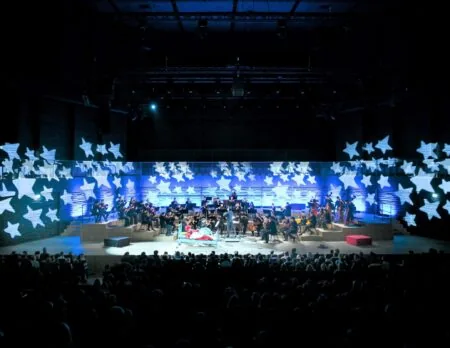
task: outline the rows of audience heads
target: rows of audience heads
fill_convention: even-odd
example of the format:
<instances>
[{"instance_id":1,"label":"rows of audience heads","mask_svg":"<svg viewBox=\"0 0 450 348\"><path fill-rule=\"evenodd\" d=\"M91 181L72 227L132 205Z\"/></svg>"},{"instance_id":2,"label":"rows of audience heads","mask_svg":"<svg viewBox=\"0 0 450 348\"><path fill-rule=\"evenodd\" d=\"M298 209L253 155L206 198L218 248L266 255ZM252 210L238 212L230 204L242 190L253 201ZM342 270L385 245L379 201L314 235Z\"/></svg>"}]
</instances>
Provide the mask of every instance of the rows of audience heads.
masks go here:
<instances>
[{"instance_id":1,"label":"rows of audience heads","mask_svg":"<svg viewBox=\"0 0 450 348\"><path fill-rule=\"evenodd\" d=\"M337 250L302 254L293 249L289 252L250 255L226 254L159 253L135 255L125 254L119 263L105 266L103 274L90 275L88 261L85 256L60 253L52 256L45 250L34 253L15 253L0 257L1 294L0 313L0 347L19 347L39 344L49 347L195 347L222 348L293 346L375 347L382 345L396 347L427 347L440 346L450 339L450 329L446 321L450 308L448 279L450 257L433 249L427 253L406 255L344 254Z\"/></svg>"}]
</instances>

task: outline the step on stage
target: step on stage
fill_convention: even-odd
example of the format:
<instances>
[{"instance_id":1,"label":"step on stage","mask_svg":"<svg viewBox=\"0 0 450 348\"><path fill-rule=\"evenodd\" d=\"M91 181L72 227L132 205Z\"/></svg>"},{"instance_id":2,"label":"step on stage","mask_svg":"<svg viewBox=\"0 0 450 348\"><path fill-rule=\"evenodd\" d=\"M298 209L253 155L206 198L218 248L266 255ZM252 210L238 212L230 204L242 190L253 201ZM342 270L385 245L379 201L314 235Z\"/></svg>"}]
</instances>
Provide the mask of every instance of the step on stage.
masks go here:
<instances>
[{"instance_id":1,"label":"step on stage","mask_svg":"<svg viewBox=\"0 0 450 348\"><path fill-rule=\"evenodd\" d=\"M300 236L302 241L345 241L348 235L363 235L373 238L371 239L377 241L392 240L393 238L393 226L389 223L378 223L366 224L362 223L358 225L346 225L338 223L330 224L327 229L320 228L316 228L316 234L305 235Z\"/></svg>"}]
</instances>

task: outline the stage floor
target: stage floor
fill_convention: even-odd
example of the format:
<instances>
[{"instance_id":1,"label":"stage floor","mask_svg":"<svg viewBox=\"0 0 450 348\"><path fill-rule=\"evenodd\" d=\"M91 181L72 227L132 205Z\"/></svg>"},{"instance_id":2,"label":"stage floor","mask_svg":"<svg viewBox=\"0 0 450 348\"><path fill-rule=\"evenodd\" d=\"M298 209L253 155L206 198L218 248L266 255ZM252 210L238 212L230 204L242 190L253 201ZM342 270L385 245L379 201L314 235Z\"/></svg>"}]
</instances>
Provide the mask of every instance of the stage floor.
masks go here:
<instances>
[{"instance_id":1,"label":"stage floor","mask_svg":"<svg viewBox=\"0 0 450 348\"><path fill-rule=\"evenodd\" d=\"M217 247L199 245L180 245L171 237L159 236L153 241L136 242L126 247L121 248L109 247L105 248L102 243L81 243L80 237L59 236L48 239L40 240L7 247L0 247L0 254L9 254L13 251L20 252L26 251L30 253L46 247L49 253L70 252L77 254L83 253L90 256L122 255L126 252L136 255L144 252L151 255L157 249L160 253L167 252L171 254L177 251L199 253L208 253L213 250L217 253L232 253L236 252L243 253L268 253L272 251L278 252L289 251L294 247L301 253L313 252L326 253L331 249L338 249L344 253L352 253L359 252L368 253L372 252L380 254L406 254L411 250L415 252L426 252L431 248L450 253L450 243L416 236L395 236L392 241L374 241L373 246L359 247L350 245L345 242L324 242L306 241L293 243L285 241L264 243L257 237L246 237L237 242L219 241Z\"/></svg>"}]
</instances>

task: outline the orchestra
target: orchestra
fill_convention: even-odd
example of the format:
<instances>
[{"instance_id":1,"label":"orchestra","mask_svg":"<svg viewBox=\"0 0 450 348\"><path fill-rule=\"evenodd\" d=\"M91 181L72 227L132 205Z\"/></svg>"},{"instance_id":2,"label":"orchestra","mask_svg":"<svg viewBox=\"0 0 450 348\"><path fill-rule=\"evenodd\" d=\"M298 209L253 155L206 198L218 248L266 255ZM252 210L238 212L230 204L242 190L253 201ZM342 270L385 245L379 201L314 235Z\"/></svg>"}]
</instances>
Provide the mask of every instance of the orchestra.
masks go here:
<instances>
[{"instance_id":1,"label":"orchestra","mask_svg":"<svg viewBox=\"0 0 450 348\"><path fill-rule=\"evenodd\" d=\"M110 214L116 212L119 219L124 221L126 226L141 224L141 229L152 231L159 227L160 233L171 237L178 228L179 224L188 225L194 230L206 227L222 236L231 237L238 237L249 233L254 237L260 237L263 241L268 242L270 237L275 237L280 233L286 242L291 239L294 241L300 236L306 233L317 234L317 228L330 229L333 223L338 223L349 225L354 223L356 208L353 202L355 195L345 201L338 195L334 201L331 193L326 194L322 206L316 196L311 198L303 212L293 214L291 203L287 202L283 207L276 207L273 202L268 210L256 210L254 203L245 199L239 200L237 194L234 190L225 200L215 197L202 197L200 207L196 210L196 205L188 198L184 204L179 204L175 197L166 209L157 208L150 202L139 202L132 196L127 203L124 197L118 195L114 201L114 205L111 211L108 211L108 204L101 200L95 202L92 209L92 213L96 223L107 221Z\"/></svg>"}]
</instances>

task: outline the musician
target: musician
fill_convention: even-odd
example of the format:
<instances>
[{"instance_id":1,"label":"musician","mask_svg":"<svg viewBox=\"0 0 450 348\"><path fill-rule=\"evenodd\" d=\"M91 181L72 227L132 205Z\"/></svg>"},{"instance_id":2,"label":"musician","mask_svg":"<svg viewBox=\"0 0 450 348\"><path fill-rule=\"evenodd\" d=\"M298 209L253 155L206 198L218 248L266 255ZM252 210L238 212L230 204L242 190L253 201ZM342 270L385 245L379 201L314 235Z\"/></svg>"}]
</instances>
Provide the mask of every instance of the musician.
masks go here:
<instances>
[{"instance_id":1,"label":"musician","mask_svg":"<svg viewBox=\"0 0 450 348\"><path fill-rule=\"evenodd\" d=\"M178 209L179 204L178 203L175 197L174 197L172 201L169 206L170 208L174 209Z\"/></svg>"},{"instance_id":2,"label":"musician","mask_svg":"<svg viewBox=\"0 0 450 348\"><path fill-rule=\"evenodd\" d=\"M256 235L257 237L261 236L261 233L263 229L264 218L259 214L256 214L256 215L253 221L254 224L256 229ZM252 230L252 235L254 235L254 233Z\"/></svg>"},{"instance_id":3,"label":"musician","mask_svg":"<svg viewBox=\"0 0 450 348\"><path fill-rule=\"evenodd\" d=\"M143 215L143 224L147 224L147 231L151 231L149 230L155 231L153 227L153 220L155 216L156 212L152 204L153 203L146 203L144 204Z\"/></svg>"},{"instance_id":4,"label":"musician","mask_svg":"<svg viewBox=\"0 0 450 348\"><path fill-rule=\"evenodd\" d=\"M283 215L286 217L291 217L292 208L289 202L286 202L286 204L283 211Z\"/></svg>"},{"instance_id":5,"label":"musician","mask_svg":"<svg viewBox=\"0 0 450 348\"><path fill-rule=\"evenodd\" d=\"M247 229L247 227L249 222L248 215L246 213L242 213L240 216L240 223L242 227L242 234L245 236Z\"/></svg>"},{"instance_id":6,"label":"musician","mask_svg":"<svg viewBox=\"0 0 450 348\"><path fill-rule=\"evenodd\" d=\"M345 209L345 225L349 225L349 224L353 223L354 219L354 215L356 210L356 206L354 205L353 201L356 197L352 195L350 200L346 202Z\"/></svg>"},{"instance_id":7,"label":"musician","mask_svg":"<svg viewBox=\"0 0 450 348\"><path fill-rule=\"evenodd\" d=\"M234 207L234 211L236 215L240 215L241 211L241 207L239 203L240 202L236 202L235 206Z\"/></svg>"},{"instance_id":8,"label":"musician","mask_svg":"<svg viewBox=\"0 0 450 348\"><path fill-rule=\"evenodd\" d=\"M100 212L100 201L98 200L96 200L92 208L91 213L94 217L94 219L95 223L99 223L101 219Z\"/></svg>"},{"instance_id":9,"label":"musician","mask_svg":"<svg viewBox=\"0 0 450 348\"><path fill-rule=\"evenodd\" d=\"M312 235L313 234L316 232L317 220L317 216L311 213L310 214L306 222L306 227L303 233L305 233L309 231Z\"/></svg>"},{"instance_id":10,"label":"musician","mask_svg":"<svg viewBox=\"0 0 450 348\"><path fill-rule=\"evenodd\" d=\"M276 208L273 202L271 205L271 216L275 217L276 215Z\"/></svg>"},{"instance_id":11,"label":"musician","mask_svg":"<svg viewBox=\"0 0 450 348\"><path fill-rule=\"evenodd\" d=\"M236 232L234 228L233 220L234 216L233 212L230 207L228 210L226 214L227 228L227 237L229 237L231 232L234 233Z\"/></svg>"},{"instance_id":12,"label":"musician","mask_svg":"<svg viewBox=\"0 0 450 348\"><path fill-rule=\"evenodd\" d=\"M124 198L119 194L116 199L115 202L115 208L118 213L119 217L121 220L125 219L125 210L126 202Z\"/></svg>"},{"instance_id":13,"label":"musician","mask_svg":"<svg viewBox=\"0 0 450 348\"><path fill-rule=\"evenodd\" d=\"M167 214L163 213L159 215L160 234L163 234L165 229L166 229L166 215Z\"/></svg>"},{"instance_id":14,"label":"musician","mask_svg":"<svg viewBox=\"0 0 450 348\"><path fill-rule=\"evenodd\" d=\"M241 207L243 212L247 214L249 213L249 204L247 198L244 198L241 203Z\"/></svg>"},{"instance_id":15,"label":"musician","mask_svg":"<svg viewBox=\"0 0 450 348\"><path fill-rule=\"evenodd\" d=\"M170 213L166 215L165 224L166 222L166 236L171 236L173 232L174 228L175 220L175 215L172 213Z\"/></svg>"},{"instance_id":16,"label":"musician","mask_svg":"<svg viewBox=\"0 0 450 348\"><path fill-rule=\"evenodd\" d=\"M284 235L285 239L285 241L288 241L289 237L293 239L294 243L296 239L298 231L298 225L294 217L290 217L290 222L286 231Z\"/></svg>"},{"instance_id":17,"label":"musician","mask_svg":"<svg viewBox=\"0 0 450 348\"><path fill-rule=\"evenodd\" d=\"M275 216L271 216L270 218L266 218L266 222L264 223L264 227L262 236L262 240L264 240L266 244L267 243L269 242L269 236L272 235L272 236L276 236L278 232L277 227L276 220Z\"/></svg>"},{"instance_id":18,"label":"musician","mask_svg":"<svg viewBox=\"0 0 450 348\"><path fill-rule=\"evenodd\" d=\"M237 201L238 197L236 191L233 191L231 195L229 196L229 200L230 202L234 202Z\"/></svg>"},{"instance_id":19,"label":"musician","mask_svg":"<svg viewBox=\"0 0 450 348\"><path fill-rule=\"evenodd\" d=\"M335 208L335 212L336 210L335 217L335 221L342 223L343 221L343 214L345 206L345 202L338 196L336 197Z\"/></svg>"},{"instance_id":20,"label":"musician","mask_svg":"<svg viewBox=\"0 0 450 348\"><path fill-rule=\"evenodd\" d=\"M133 225L137 224L138 220L138 208L137 201L133 198L132 198L129 203L127 208L125 209L126 219L126 226Z\"/></svg>"},{"instance_id":21,"label":"musician","mask_svg":"<svg viewBox=\"0 0 450 348\"><path fill-rule=\"evenodd\" d=\"M256 212L256 210L253 202L250 202L248 205L248 213L251 214L255 214Z\"/></svg>"}]
</instances>

